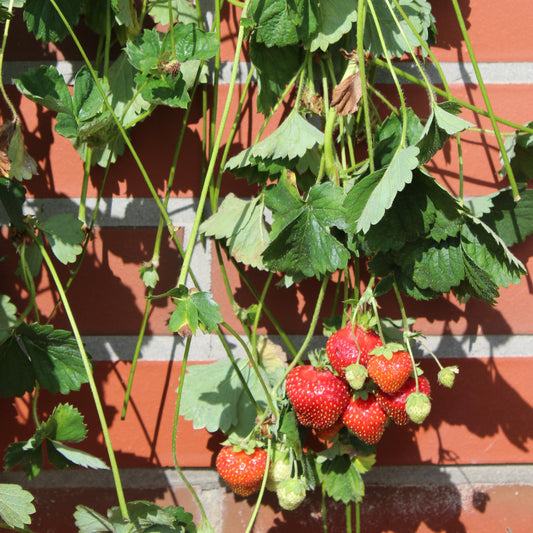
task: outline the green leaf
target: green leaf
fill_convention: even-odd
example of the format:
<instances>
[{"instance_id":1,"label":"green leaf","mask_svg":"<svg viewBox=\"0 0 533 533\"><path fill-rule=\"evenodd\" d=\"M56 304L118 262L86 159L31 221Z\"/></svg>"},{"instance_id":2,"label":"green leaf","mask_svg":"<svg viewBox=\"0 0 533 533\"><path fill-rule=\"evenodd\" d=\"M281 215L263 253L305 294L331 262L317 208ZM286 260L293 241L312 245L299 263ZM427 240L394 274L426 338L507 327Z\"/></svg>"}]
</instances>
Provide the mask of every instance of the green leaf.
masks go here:
<instances>
[{"instance_id":1,"label":"green leaf","mask_svg":"<svg viewBox=\"0 0 533 533\"><path fill-rule=\"evenodd\" d=\"M60 404L55 407L53 412L48 418L40 427L48 439L57 441L76 442L80 442L85 439L87 433L87 429L82 415L78 409L69 404Z\"/></svg>"},{"instance_id":2,"label":"green leaf","mask_svg":"<svg viewBox=\"0 0 533 533\"><path fill-rule=\"evenodd\" d=\"M126 26L132 28L134 27L134 22L132 18L131 8L131 4L130 0L111 0L111 5L113 10L115 14L115 19L119 25Z\"/></svg>"},{"instance_id":3,"label":"green leaf","mask_svg":"<svg viewBox=\"0 0 533 533\"><path fill-rule=\"evenodd\" d=\"M73 116L73 107L71 94L64 79L54 66L42 66L31 69L26 72L21 73L19 78L15 82L16 87L21 93L32 101L45 107L48 109L68 114Z\"/></svg>"},{"instance_id":4,"label":"green leaf","mask_svg":"<svg viewBox=\"0 0 533 533\"><path fill-rule=\"evenodd\" d=\"M211 236L217 239L225 239L230 253L237 261L266 271L261 255L270 242L263 214L264 208L264 199L261 195L249 201L238 198L231 192L226 196L217 212L215 213L201 225L200 230L207 236Z\"/></svg>"},{"instance_id":5,"label":"green leaf","mask_svg":"<svg viewBox=\"0 0 533 533\"><path fill-rule=\"evenodd\" d=\"M171 0L173 21L177 18L181 22L185 24L192 23L198 24L198 16L197 11L192 3L187 0ZM168 0L154 0L150 1L149 14L153 17L155 22L164 25L169 24L169 19Z\"/></svg>"},{"instance_id":6,"label":"green leaf","mask_svg":"<svg viewBox=\"0 0 533 533\"><path fill-rule=\"evenodd\" d=\"M135 42L128 41L126 48L126 53L131 64L144 75L147 75L152 69L156 69L160 60L162 36L161 33L154 29L149 30L145 29L140 37L138 37Z\"/></svg>"},{"instance_id":7,"label":"green leaf","mask_svg":"<svg viewBox=\"0 0 533 533\"><path fill-rule=\"evenodd\" d=\"M195 429L205 428L208 432L215 432L219 430L226 434L236 433L244 437L254 426L257 414L246 393L238 373L229 361L222 360L214 363L188 366L183 388L180 412L186 420L191 420ZM243 378L259 406L263 409L266 404L263 393L256 375L250 366L248 360L241 360L236 363Z\"/></svg>"},{"instance_id":8,"label":"green leaf","mask_svg":"<svg viewBox=\"0 0 533 533\"><path fill-rule=\"evenodd\" d=\"M0 483L0 517L5 524L10 528L17 528L22 529L27 525L31 523L31 514L35 513L35 508L32 502L34 498L32 494L24 489L19 485L14 484Z\"/></svg>"},{"instance_id":9,"label":"green leaf","mask_svg":"<svg viewBox=\"0 0 533 533\"><path fill-rule=\"evenodd\" d=\"M292 113L272 134L233 157L228 161L225 168L237 175L245 175L255 168L263 169L262 165L266 165L276 161L280 163L301 158L316 145L323 145L323 133L297 113Z\"/></svg>"},{"instance_id":10,"label":"green leaf","mask_svg":"<svg viewBox=\"0 0 533 533\"><path fill-rule=\"evenodd\" d=\"M456 115L460 112L460 106L454 102L444 102L432 106L432 110L417 146L420 148L420 157L421 163L425 163L431 159L444 145L447 140L453 135L473 126L473 124L464 120Z\"/></svg>"},{"instance_id":11,"label":"green leaf","mask_svg":"<svg viewBox=\"0 0 533 533\"><path fill-rule=\"evenodd\" d=\"M405 52L409 53L409 48L406 39L412 48L419 47L418 39L395 6L390 1L389 3L399 23L397 24L386 2L373 2L377 20L382 32L386 49L392 56L401 57ZM430 45L433 36L435 20L431 12L431 5L425 0L398 0L400 5L417 33ZM365 25L364 37L365 49L377 56L385 56L377 30L376 23L370 10L367 10L367 19Z\"/></svg>"},{"instance_id":12,"label":"green leaf","mask_svg":"<svg viewBox=\"0 0 533 533\"><path fill-rule=\"evenodd\" d=\"M24 230L24 224L22 207L25 201L25 195L26 189L18 183L12 180L0 176L0 201L4 208L10 220L10 223L16 228L20 230Z\"/></svg>"},{"instance_id":13,"label":"green leaf","mask_svg":"<svg viewBox=\"0 0 533 533\"><path fill-rule=\"evenodd\" d=\"M526 270L524 266L509 250L502 239L488 226L482 221L472 216L465 215L465 223L462 228L461 233L461 244L466 253L477 266L489 274L493 281L496 285L506 287L511 283L520 283L522 275L526 274Z\"/></svg>"},{"instance_id":14,"label":"green leaf","mask_svg":"<svg viewBox=\"0 0 533 533\"><path fill-rule=\"evenodd\" d=\"M77 256L81 253L82 249L81 243L85 240L85 234L82 229L83 223L73 213L66 213L52 216L45 221L39 224L39 228L45 233L54 254L61 263L65 264L75 261Z\"/></svg>"},{"instance_id":15,"label":"green leaf","mask_svg":"<svg viewBox=\"0 0 533 533\"><path fill-rule=\"evenodd\" d=\"M429 239L406 246L396 254L396 259L403 270L404 275L408 276L420 289L430 289L436 292L445 293L450 291L452 287L458 286L465 276L460 238L453 237L439 243Z\"/></svg>"},{"instance_id":16,"label":"green leaf","mask_svg":"<svg viewBox=\"0 0 533 533\"><path fill-rule=\"evenodd\" d=\"M279 270L290 275L310 277L332 272L345 266L350 256L348 251L331 233L331 227L344 228L343 194L341 189L330 182L317 185L311 188L306 202L294 199L289 203L285 203L288 193L286 183L280 181L278 185L265 192L267 206L273 210L274 218L272 241L263 254L264 263L272 270Z\"/></svg>"},{"instance_id":17,"label":"green leaf","mask_svg":"<svg viewBox=\"0 0 533 533\"><path fill-rule=\"evenodd\" d=\"M317 470L320 480L327 495L336 501L341 501L346 505L352 502L360 502L364 496L365 490L363 481L361 475L351 462L348 455L339 455L329 461L319 462L317 465Z\"/></svg>"},{"instance_id":18,"label":"green leaf","mask_svg":"<svg viewBox=\"0 0 533 533\"><path fill-rule=\"evenodd\" d=\"M177 60L183 63L192 60L207 60L215 56L220 46L220 43L216 33L212 32L206 32L199 28L196 22L186 24L180 23L174 26L175 52ZM162 45L162 50L171 51L171 36L169 31L165 36Z\"/></svg>"},{"instance_id":19,"label":"green leaf","mask_svg":"<svg viewBox=\"0 0 533 533\"><path fill-rule=\"evenodd\" d=\"M79 390L82 384L89 380L76 342L67 331L56 330L50 325L41 326L37 324L23 324L16 330L29 356L39 385L53 393L66 394L73 390Z\"/></svg>"},{"instance_id":20,"label":"green leaf","mask_svg":"<svg viewBox=\"0 0 533 533\"><path fill-rule=\"evenodd\" d=\"M317 33L313 35L309 45L309 50L313 52L319 49L325 52L331 44L335 43L341 39L345 34L349 32L357 18L357 11L355 3L351 0L322 0L318 5L318 29Z\"/></svg>"},{"instance_id":21,"label":"green leaf","mask_svg":"<svg viewBox=\"0 0 533 533\"><path fill-rule=\"evenodd\" d=\"M166 73L160 77L148 77L144 78L141 74L136 77L138 86L142 87L141 94L143 99L153 105L166 105L170 107L181 108L186 108L190 100L186 84L180 72L176 77Z\"/></svg>"},{"instance_id":22,"label":"green leaf","mask_svg":"<svg viewBox=\"0 0 533 533\"><path fill-rule=\"evenodd\" d=\"M13 337L8 340L0 344L0 397L7 398L14 396L21 397L27 392L32 392L35 385L35 374L32 366L29 360L20 347L16 338Z\"/></svg>"},{"instance_id":23,"label":"green leaf","mask_svg":"<svg viewBox=\"0 0 533 533\"><path fill-rule=\"evenodd\" d=\"M16 121L9 144L8 152L8 156L11 163L9 171L9 176L12 178L18 179L19 181L32 179L33 175L38 174L36 162L28 153L25 147L21 131L20 123Z\"/></svg>"},{"instance_id":24,"label":"green leaf","mask_svg":"<svg viewBox=\"0 0 533 533\"><path fill-rule=\"evenodd\" d=\"M199 325L206 332L210 332L216 329L219 323L222 322L222 317L219 311L220 307L213 299L212 294L205 292L194 292L190 295L185 286L180 286L178 290L180 294L172 299L177 305L170 318L168 327L170 331L175 331L184 336L194 335Z\"/></svg>"},{"instance_id":25,"label":"green leaf","mask_svg":"<svg viewBox=\"0 0 533 533\"><path fill-rule=\"evenodd\" d=\"M303 57L302 52L302 48L296 45L280 47L267 47L265 44L257 42L253 35L250 37L250 57L256 69L258 81L257 109L265 115L267 115L281 97L286 87L297 73Z\"/></svg>"},{"instance_id":26,"label":"green leaf","mask_svg":"<svg viewBox=\"0 0 533 533\"><path fill-rule=\"evenodd\" d=\"M137 90L135 79L137 71L134 67L128 60L127 54L123 51L112 64L109 69L108 79L110 94L109 101L114 112L124 126L126 126L137 118L150 107L150 104L144 100L142 96Z\"/></svg>"},{"instance_id":27,"label":"green leaf","mask_svg":"<svg viewBox=\"0 0 533 533\"><path fill-rule=\"evenodd\" d=\"M16 312L17 314L17 309L15 305L10 302L10 297L6 295L0 295L0 345L7 339L11 336L13 328L17 321Z\"/></svg>"},{"instance_id":28,"label":"green leaf","mask_svg":"<svg viewBox=\"0 0 533 533\"><path fill-rule=\"evenodd\" d=\"M281 47L297 43L303 40L307 40L317 29L318 24L317 17L317 3L307 0L292 0L288 2L284 0L271 0L267 3L263 0L252 0L250 10L256 26L256 39L269 47L277 46Z\"/></svg>"},{"instance_id":29,"label":"green leaf","mask_svg":"<svg viewBox=\"0 0 533 533\"><path fill-rule=\"evenodd\" d=\"M23 16L29 31L33 32L36 38L41 40L46 43L51 42L57 42L63 40L68 34L67 28L54 7L50 2L41 0L26 0ZM57 6L72 28L77 25L83 6L83 0L56 0Z\"/></svg>"},{"instance_id":30,"label":"green leaf","mask_svg":"<svg viewBox=\"0 0 533 533\"><path fill-rule=\"evenodd\" d=\"M533 134L517 131L513 135L506 137L504 145L508 158L516 180L525 182L533 178ZM500 176L505 176L507 172L504 165L499 171ZM525 125L530 128L533 127L533 121ZM503 164L503 160L500 153L500 160Z\"/></svg>"},{"instance_id":31,"label":"green leaf","mask_svg":"<svg viewBox=\"0 0 533 533\"><path fill-rule=\"evenodd\" d=\"M75 524L79 531L79 533L91 533L114 532L115 530L110 522L106 518L95 511L83 505L77 505L74 514Z\"/></svg>"},{"instance_id":32,"label":"green leaf","mask_svg":"<svg viewBox=\"0 0 533 533\"><path fill-rule=\"evenodd\" d=\"M65 445L60 442L52 440L47 440L47 449L50 450L50 446L68 462L67 466L71 466L74 465L94 469L110 469L101 459L81 450L75 449ZM48 455L50 458L50 453Z\"/></svg>"},{"instance_id":33,"label":"green leaf","mask_svg":"<svg viewBox=\"0 0 533 533\"><path fill-rule=\"evenodd\" d=\"M85 65L76 74L74 83L72 99L73 111L78 121L83 122L91 119L101 112L103 104L103 99L90 72Z\"/></svg>"},{"instance_id":34,"label":"green leaf","mask_svg":"<svg viewBox=\"0 0 533 533\"><path fill-rule=\"evenodd\" d=\"M33 440L27 441L15 442L9 445L4 456L4 469L9 470L19 465L24 471L29 480L33 479L41 472L43 464L42 441L36 442Z\"/></svg>"},{"instance_id":35,"label":"green leaf","mask_svg":"<svg viewBox=\"0 0 533 533\"><path fill-rule=\"evenodd\" d=\"M418 149L412 145L397 151L390 164L384 172L380 171L376 172L356 183L346 197L345 206L347 213L347 222L357 232L367 232L370 227L380 221L386 212L391 206L396 196L413 179L413 170L418 166Z\"/></svg>"},{"instance_id":36,"label":"green leaf","mask_svg":"<svg viewBox=\"0 0 533 533\"><path fill-rule=\"evenodd\" d=\"M499 294L498 287L487 273L482 269L465 253L463 254L466 277L468 285L463 286L464 291L468 286L468 293L472 294L473 296L486 302L490 305L494 305Z\"/></svg>"},{"instance_id":37,"label":"green leaf","mask_svg":"<svg viewBox=\"0 0 533 533\"><path fill-rule=\"evenodd\" d=\"M504 241L507 246L511 246L517 243L524 241L527 236L533 234L533 190L529 189L521 191L519 201L515 202L513 193L509 187L495 194L489 196L491 205L491 209L480 216L481 220L491 228Z\"/></svg>"}]
</instances>

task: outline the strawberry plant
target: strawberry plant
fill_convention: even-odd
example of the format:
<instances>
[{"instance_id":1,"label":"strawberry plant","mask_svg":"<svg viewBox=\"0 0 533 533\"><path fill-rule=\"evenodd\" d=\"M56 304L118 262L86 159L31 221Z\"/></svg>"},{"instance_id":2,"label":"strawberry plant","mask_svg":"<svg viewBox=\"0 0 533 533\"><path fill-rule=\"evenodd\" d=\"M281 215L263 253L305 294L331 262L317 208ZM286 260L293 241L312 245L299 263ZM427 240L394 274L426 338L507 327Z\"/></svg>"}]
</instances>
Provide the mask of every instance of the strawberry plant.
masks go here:
<instances>
[{"instance_id":1,"label":"strawberry plant","mask_svg":"<svg viewBox=\"0 0 533 533\"><path fill-rule=\"evenodd\" d=\"M0 83L4 103L1 135L0 202L3 212L6 265L15 265L0 296L0 397L29 397L33 437L13 442L4 454L4 468L21 468L31 480L47 465L60 469L78 467L112 470L117 498L105 517L79 502L74 521L80 532L127 531L213 531L198 497L200 524L179 505L164 508L147 501L127 502L98 387L69 294L95 236L102 200L125 153L130 155L159 218L150 260L141 263L138 282L145 290L145 304L121 414L126 417L139 356L151 312L160 301L169 302L168 332L184 338L181 373L176 387L176 408L171 439L175 469L184 477L176 456L178 417L192 421L193 428L222 433L227 439L216 455L216 468L231 490L255 503L247 531L251 531L266 489L275 492L281 509L293 510L315 491L346 506L347 532L352 530L351 513L354 506L359 531L359 505L365 495L364 474L373 466L380 439L391 422L421 424L431 413L431 385L413 355L425 332L415 331L405 302L432 300L451 295L462 303L474 298L495 306L501 288L520 283L527 270L510 248L533 233L530 159L533 124L520 125L494 114L457 0L451 0L484 100L484 109L454 95L431 48L436 39L436 21L427 0L312 0L216 1L211 12L188 0L98 0L2 0L0 14L4 35L0 56L2 66L13 16L20 17L31 36L45 45L70 41L83 61L70 86L55 66L41 66L19 74L14 82L17 93L55 116L55 134L68 140L78 153L83 170L77 211L52 215L26 209L39 166L25 145L25 124L10 92ZM429 164L437 153L454 142L460 152L462 134L476 128L462 116L464 110L489 119L502 161L498 191L469 199L464 194L463 155L459 155L459 189L453 192L433 175ZM199 107L203 109L202 162L192 181L198 196L186 244L180 239L169 206L186 152L183 142ZM180 109L174 150L161 193L159 176L151 175L136 144L136 125L162 119L156 109ZM226 316L212 293L202 288L195 275L193 257L199 239L212 243L229 304ZM0 517L6 526L27 532L34 510L31 494L16 484L0 484ZM65 395L89 386L101 428L87 428L83 414L68 402L59 403L48 417L39 416L40 391ZM296 288L307 293L306 334L298 346L290 339L285 308L271 305L272 292L287 294ZM231 74L226 90L220 92L223 18L238 20ZM206 335L220 343L228 357L206 365L187 364L199 337ZM262 126L253 141L240 148L235 141L250 101L261 116ZM108 453L105 460L82 450L87 431L101 432ZM46 271L55 305L48 313L41 312L39 280ZM439 368L438 383L450 389L461 369L442 366L437 354L430 353ZM401 80L423 87L426 108L408 99ZM254 303L242 306L230 278L234 271ZM179 262L164 265L161 250L166 238L176 250ZM89 210L88 189L95 175L101 176L94 210ZM261 332L265 320L281 340L281 348ZM250 62L248 77L239 78L242 55ZM69 331L55 326L58 312L67 316ZM390 317L381 315L383 301L396 306ZM88 29L96 36L96 51L84 39ZM428 78L428 64L440 74L438 84ZM177 272L172 282L160 275L163 269ZM384 73L391 82L385 91L378 80ZM401 67L406 57L417 75ZM245 358L237 358L231 346L238 346ZM156 127L162 140L170 134ZM322 444L308 444L313 434ZM514 130L502 134L501 124Z\"/></svg>"}]
</instances>

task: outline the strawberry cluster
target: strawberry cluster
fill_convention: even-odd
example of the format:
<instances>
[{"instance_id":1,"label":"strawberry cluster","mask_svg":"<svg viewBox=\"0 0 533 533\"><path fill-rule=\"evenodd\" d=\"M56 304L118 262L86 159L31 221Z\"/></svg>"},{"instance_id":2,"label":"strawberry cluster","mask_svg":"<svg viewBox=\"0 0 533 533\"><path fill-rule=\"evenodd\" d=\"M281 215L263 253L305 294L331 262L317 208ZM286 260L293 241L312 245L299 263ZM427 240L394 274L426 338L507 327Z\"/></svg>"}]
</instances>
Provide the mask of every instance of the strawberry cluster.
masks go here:
<instances>
[{"instance_id":1,"label":"strawberry cluster","mask_svg":"<svg viewBox=\"0 0 533 533\"><path fill-rule=\"evenodd\" d=\"M410 420L421 424L431 409L429 381L423 376L412 377L414 371L410 355L398 345L383 346L381 339L373 330L349 324L337 331L327 340L326 351L329 362L334 371L309 364L295 367L286 378L286 392L300 423L315 430L320 438L329 439L344 425L363 442L373 445L380 441L389 420L403 426Z\"/></svg>"}]
</instances>

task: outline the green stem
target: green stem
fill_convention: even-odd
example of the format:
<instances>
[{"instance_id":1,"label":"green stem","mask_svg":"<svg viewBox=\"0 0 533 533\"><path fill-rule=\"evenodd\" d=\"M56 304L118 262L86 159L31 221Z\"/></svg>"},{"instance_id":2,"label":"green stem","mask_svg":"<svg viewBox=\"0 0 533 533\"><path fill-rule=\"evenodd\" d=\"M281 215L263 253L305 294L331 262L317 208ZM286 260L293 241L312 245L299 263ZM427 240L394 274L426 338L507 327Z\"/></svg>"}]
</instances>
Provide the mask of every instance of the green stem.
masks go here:
<instances>
[{"instance_id":1,"label":"green stem","mask_svg":"<svg viewBox=\"0 0 533 533\"><path fill-rule=\"evenodd\" d=\"M82 187L80 197L80 203L78 211L78 216L79 220L83 223L83 227L86 228L86 205L88 185L90 173L91 166L91 162L93 150L89 147L87 147L84 164L84 171L83 176Z\"/></svg>"},{"instance_id":2,"label":"green stem","mask_svg":"<svg viewBox=\"0 0 533 533\"><path fill-rule=\"evenodd\" d=\"M352 519L351 506L351 502L349 502L349 503L345 505L346 525L346 533L352 533Z\"/></svg>"},{"instance_id":3,"label":"green stem","mask_svg":"<svg viewBox=\"0 0 533 533\"><path fill-rule=\"evenodd\" d=\"M240 60L240 54L243 43L245 30L243 24L240 24L231 78L225 105L210 159L199 200L196 215L192 227L188 244L183 261L183 265L181 269L178 281L178 286L184 284L189 268L194 246L196 240L212 178L217 160L215 156L218 152L230 110L233 94L235 88ZM247 8L251 0L247 0L241 16L242 17L246 16Z\"/></svg>"},{"instance_id":4,"label":"green stem","mask_svg":"<svg viewBox=\"0 0 533 533\"><path fill-rule=\"evenodd\" d=\"M513 193L516 202L519 200L520 196L512 168L510 164L506 149L493 111L491 102L489 97L482 77L479 68L474 52L459 5L457 0L451 0L453 5L457 20L469 54L472 65L474 69L479 87L482 94L493 129L494 129L501 155Z\"/></svg>"},{"instance_id":5,"label":"green stem","mask_svg":"<svg viewBox=\"0 0 533 533\"><path fill-rule=\"evenodd\" d=\"M408 320L402 298L396 282L394 280L393 287L398 304L400 309L403 325L403 341L407 348L411 361L415 382L415 387L417 392L419 389L418 378L418 374L416 370L416 365L414 357L411 346L409 335L409 327Z\"/></svg>"},{"instance_id":6,"label":"green stem","mask_svg":"<svg viewBox=\"0 0 533 533\"><path fill-rule=\"evenodd\" d=\"M151 307L151 298L154 289L150 287L147 294L146 299L145 309L133 357L124 398L121 419L125 418L137 363ZM165 211L167 210L169 199L176 173L178 159L180 152L186 129L191 106L188 106L182 119L182 124L179 137L176 145L167 183L166 192L163 204ZM155 240L154 244L154 248L150 264L153 268L157 268L159 264L161 243L164 225L164 218L160 216ZM198 85L200 72L200 67L197 72L191 95L192 100ZM195 286L198 287L197 280L191 271L191 278ZM179 251L183 257L183 250L178 246Z\"/></svg>"},{"instance_id":7,"label":"green stem","mask_svg":"<svg viewBox=\"0 0 533 533\"><path fill-rule=\"evenodd\" d=\"M118 467L107 424L102 404L94 378L90 361L88 357L76 322L61 282L54 266L52 260L47 251L39 239L31 232L29 232L38 246L58 291L60 298L62 302L80 353L87 376L89 385L100 423L113 477L121 514L124 521L129 521L129 516L123 489L118 470Z\"/></svg>"},{"instance_id":8,"label":"green stem","mask_svg":"<svg viewBox=\"0 0 533 533\"><path fill-rule=\"evenodd\" d=\"M192 337L187 337L182 363L177 393L172 431L172 455L175 469L195 500L202 516L202 521L209 524L204 508L196 492L182 471L177 458L177 434L180 408L184 382L186 373L187 363Z\"/></svg>"},{"instance_id":9,"label":"green stem","mask_svg":"<svg viewBox=\"0 0 533 533\"><path fill-rule=\"evenodd\" d=\"M430 98L431 104L435 104L435 95L432 89L432 85L426 75L425 71L420 64L414 51L398 19L391 5L390 4L389 0L385 0L388 8L395 23L397 28L400 32L412 58L423 79ZM411 22L410 28L416 35L417 33ZM398 0L393 0L396 5ZM410 23L409 19L406 20Z\"/></svg>"},{"instance_id":10,"label":"green stem","mask_svg":"<svg viewBox=\"0 0 533 533\"><path fill-rule=\"evenodd\" d=\"M367 145L370 173L374 172L374 156L372 132L370 117L370 111L368 89L367 85L366 70L364 48L364 29L366 18L366 0L358 0L357 13L357 46L359 62L359 70L361 78L362 94L362 101L364 116Z\"/></svg>"},{"instance_id":11,"label":"green stem","mask_svg":"<svg viewBox=\"0 0 533 533\"><path fill-rule=\"evenodd\" d=\"M360 512L360 502L356 502L355 504L356 518L356 533L361 533L361 529Z\"/></svg>"},{"instance_id":12,"label":"green stem","mask_svg":"<svg viewBox=\"0 0 533 533\"><path fill-rule=\"evenodd\" d=\"M305 352L310 341L314 333L324 298L329 278L325 276L323 280L317 297L314 311L307 334L301 347L291 363L287 367L283 375L275 384L271 390L274 395L278 388L282 385L290 371L299 363L301 358Z\"/></svg>"},{"instance_id":13,"label":"green stem","mask_svg":"<svg viewBox=\"0 0 533 533\"><path fill-rule=\"evenodd\" d=\"M40 386L36 381L32 402L32 414L36 428L39 428L41 425L38 415L38 407L37 409Z\"/></svg>"},{"instance_id":14,"label":"green stem","mask_svg":"<svg viewBox=\"0 0 533 533\"><path fill-rule=\"evenodd\" d=\"M101 95L105 106L113 119L141 174L161 214L165 220L169 233L179 247L179 241L175 233L175 229L168 214L165 210L144 166L141 161L124 127L111 106L100 81L84 49L69 23L58 6L55 0L49 0L62 20L82 57L95 83L97 89Z\"/></svg>"},{"instance_id":15,"label":"green stem","mask_svg":"<svg viewBox=\"0 0 533 533\"><path fill-rule=\"evenodd\" d=\"M147 324L149 315L149 311L151 307L151 300L147 299L145 303L145 309L133 357L123 402L123 405L121 415L121 419L124 420L125 418L130 396L139 355ZM151 294L151 288L149 292Z\"/></svg>"},{"instance_id":16,"label":"green stem","mask_svg":"<svg viewBox=\"0 0 533 533\"><path fill-rule=\"evenodd\" d=\"M14 122L17 118L17 113L16 109L7 94L4 86L3 79L3 64L6 45L10 26L11 18L9 17L5 20L4 26L2 42L0 50L0 91L12 114L12 119ZM13 10L14 0L10 0L7 9L7 10L11 15Z\"/></svg>"},{"instance_id":17,"label":"green stem","mask_svg":"<svg viewBox=\"0 0 533 533\"><path fill-rule=\"evenodd\" d=\"M291 353L292 356L295 357L297 352L290 340L282 328L278 321L272 313L267 306L263 306L264 311L267 316L274 326L276 330L284 342L287 348ZM245 284L252 294L257 301L259 301L260 296L253 285L248 278L244 270L241 265L236 262L232 257L231 259L233 264L238 271L241 279Z\"/></svg>"},{"instance_id":18,"label":"green stem","mask_svg":"<svg viewBox=\"0 0 533 533\"><path fill-rule=\"evenodd\" d=\"M324 486L325 485L321 485L321 513L323 529L324 533L327 533L327 513L326 496L326 492Z\"/></svg>"},{"instance_id":19,"label":"green stem","mask_svg":"<svg viewBox=\"0 0 533 533\"><path fill-rule=\"evenodd\" d=\"M267 460L264 474L261 486L254 509L246 529L244 533L249 533L251 532L259 511L265 490L267 481L272 452L272 445L271 440L273 439L268 439L267 444Z\"/></svg>"},{"instance_id":20,"label":"green stem","mask_svg":"<svg viewBox=\"0 0 533 533\"><path fill-rule=\"evenodd\" d=\"M434 85L432 86L435 93L457 103L461 106L474 112L482 116L487 117L491 116L487 111L457 97L450 95L445 91ZM499 123L515 129L521 132L533 134L533 128L511 121L497 115L494 115L495 120ZM398 75L410 82L420 86L425 87L425 83L415 76L397 67L392 66L392 70ZM378 58L373 58L372 60L376 65L388 70L389 66L386 62Z\"/></svg>"},{"instance_id":21,"label":"green stem","mask_svg":"<svg viewBox=\"0 0 533 533\"><path fill-rule=\"evenodd\" d=\"M262 410L256 401L248 386L248 385L235 359L229 346L220 329L217 329L217 333L220 341L223 346L242 385L252 405L256 411L258 415L262 415ZM245 351L248 357L248 360L251 362L253 358L250 352L246 346ZM228 328L227 324L221 324L223 327ZM265 389L265 392L268 398L268 390ZM236 334L235 337L237 339L239 338ZM242 347L246 344L241 343Z\"/></svg>"}]
</instances>

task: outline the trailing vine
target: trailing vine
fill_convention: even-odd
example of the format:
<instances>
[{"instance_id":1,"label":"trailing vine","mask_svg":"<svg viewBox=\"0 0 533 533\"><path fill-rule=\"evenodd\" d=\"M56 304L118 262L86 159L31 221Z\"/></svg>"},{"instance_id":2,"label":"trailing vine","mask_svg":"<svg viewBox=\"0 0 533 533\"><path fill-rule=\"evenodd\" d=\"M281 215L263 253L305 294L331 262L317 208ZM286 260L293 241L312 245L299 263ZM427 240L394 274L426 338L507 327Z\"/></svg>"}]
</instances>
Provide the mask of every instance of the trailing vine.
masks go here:
<instances>
[{"instance_id":1,"label":"trailing vine","mask_svg":"<svg viewBox=\"0 0 533 533\"><path fill-rule=\"evenodd\" d=\"M403 299L431 300L451 293L462 303L474 297L494 306L501 287L520 282L527 271L509 248L532 233L533 196L520 158L531 157L533 128L494 115L457 0L451 0L484 100L484 110L453 95L431 46L435 43L435 20L427 0L296 0L229 1L239 20L230 80L224 102L219 92L224 1L213 2L209 28L201 5L184 0L98 0L2 0L0 14L3 29L0 62L2 68L12 16L23 16L28 32L45 44L71 39L84 61L70 88L56 67L45 65L20 74L14 84L22 96L55 113L55 132L71 141L83 169L78 212L49 216L26 214L26 184L37 172L36 162L26 150L18 112L0 81L0 90L10 114L2 124L3 154L8 162L0 179L0 202L8 219L11 253L18 258L19 285L28 295L24 309L16 307L21 295L3 288L0 297L0 396L31 397L35 432L26 442L12 442L4 457L5 469L20 467L31 480L42 471L44 451L53 467L111 468L119 505L105 517L79 502L74 521L81 532L127 531L213 531L199 498L194 494L202 520L197 528L190 512L178 506L162 508L150 502L127 502L92 368L68 294L98 223L98 206L112 167L128 149L160 214L151 259L140 268L139 279L147 294L122 410L125 419L139 354L155 299L172 302L168 331L187 338L179 381L171 440L175 468L193 493L177 461L179 416L192 421L195 427L226 435L216 466L232 491L256 499L246 531L252 531L265 490L276 492L281 508L293 510L315 489L322 491L324 531L328 498L346 505L346 531L360 531L360 504L365 494L364 475L373 466L379 441L388 424L422 423L431 412L431 386L414 358L413 343L423 346L423 332L414 331ZM489 119L509 185L486 197L463 198L461 135L476 128L460 115L464 108ZM187 244L182 245L168 210L193 103L198 100L203 110L202 168L198 201ZM183 109L162 200L135 145L134 128L160 107ZM82 414L69 403L60 403L44 421L38 417L39 390L67 394L88 382L107 449L106 461L64 443L82 443L88 431ZM268 297L276 283L283 291L308 279L318 280L303 344L295 346ZM190 263L199 239L213 240L218 264L234 316L223 317L212 293L201 290ZM0 485L0 516L6 526L28 532L34 510L31 495L19 486ZM459 195L452 195L429 171L426 164L449 142L459 148ZM228 357L203 367L186 364L196 337L208 334L219 340ZM264 121L254 143L230 157L250 97ZM180 257L176 286L163 286L158 274L165 229ZM48 317L39 312L35 279L45 269L52 278L58 303ZM87 184L97 165L105 169L93 216L87 221ZM429 116L416 115L401 81L425 88ZM235 299L226 264L233 266L255 303L243 309ZM221 197L222 185L229 175L245 179L255 195L244 198L231 193ZM96 59L91 60L78 31L84 24L98 34ZM434 353L440 384L450 389L460 368L443 366ZM399 320L379 315L379 301L389 293L395 298ZM283 356L270 339L258 333L265 316L281 339ZM392 80L396 95L387 97L375 80L384 71ZM50 325L58 306L66 312L71 332ZM443 88L429 80L427 64L437 68ZM405 57L416 66L418 77L405 71L398 59ZM243 348L246 359L234 357L227 336ZM243 53L251 63L246 79L239 79ZM252 270L264 271L262 288L253 283ZM317 354L309 350L312 338L324 340ZM371 427L364 413L371 409L380 422ZM334 305L326 310L326 291L334 292ZM245 478L236 479L237 462L244 464ZM332 394L317 394L316 381ZM388 365L398 359L401 376ZM515 133L502 133L501 125L513 128ZM214 78L208 91L209 67ZM309 437L322 444L309 446Z\"/></svg>"}]
</instances>

